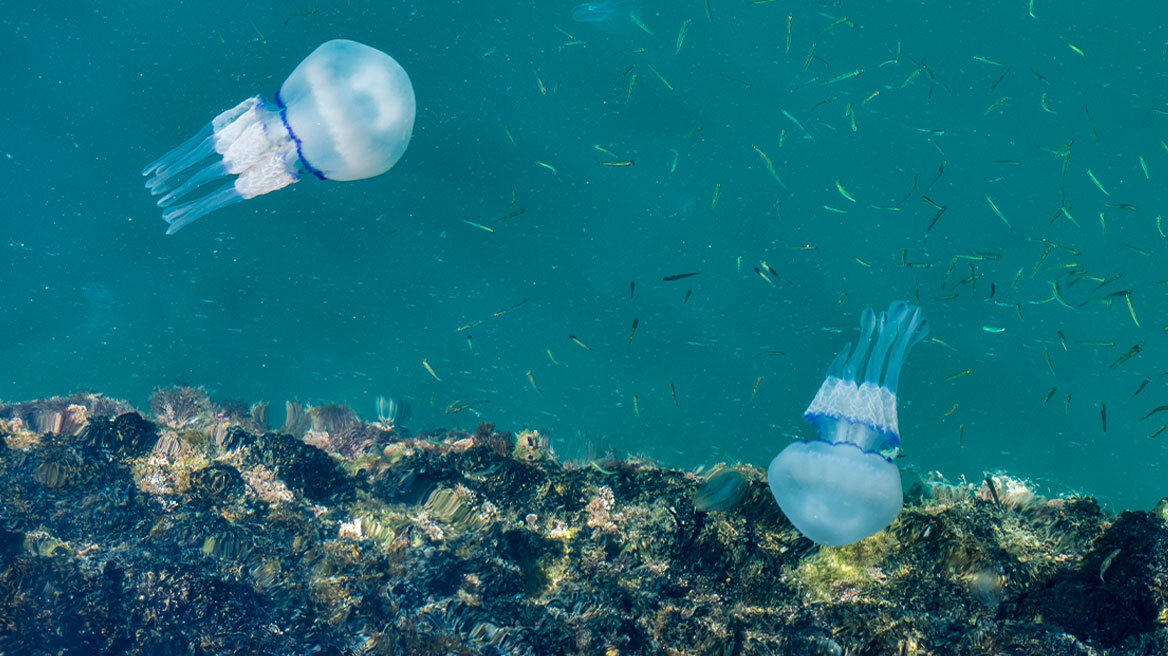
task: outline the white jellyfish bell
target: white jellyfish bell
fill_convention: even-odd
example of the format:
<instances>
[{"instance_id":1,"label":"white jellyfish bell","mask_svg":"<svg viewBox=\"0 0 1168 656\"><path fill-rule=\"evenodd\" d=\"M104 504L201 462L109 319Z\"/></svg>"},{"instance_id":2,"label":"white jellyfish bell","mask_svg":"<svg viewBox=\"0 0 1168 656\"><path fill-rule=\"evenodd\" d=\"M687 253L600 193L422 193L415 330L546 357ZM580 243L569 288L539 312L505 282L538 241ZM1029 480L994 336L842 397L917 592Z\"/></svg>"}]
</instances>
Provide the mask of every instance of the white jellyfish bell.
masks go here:
<instances>
[{"instance_id":1,"label":"white jellyfish bell","mask_svg":"<svg viewBox=\"0 0 1168 656\"><path fill-rule=\"evenodd\" d=\"M305 172L323 180L349 181L374 177L387 171L402 157L411 137L416 112L414 91L406 71L392 58L379 50L351 40L331 40L319 46L296 67L277 92L274 103L256 95L214 118L201 132L144 169L142 175L152 175L145 185L158 200L171 234L210 212L236 202L271 192L298 181ZM189 196L207 184L230 175L235 179L219 189L193 197Z\"/></svg>"}]
</instances>

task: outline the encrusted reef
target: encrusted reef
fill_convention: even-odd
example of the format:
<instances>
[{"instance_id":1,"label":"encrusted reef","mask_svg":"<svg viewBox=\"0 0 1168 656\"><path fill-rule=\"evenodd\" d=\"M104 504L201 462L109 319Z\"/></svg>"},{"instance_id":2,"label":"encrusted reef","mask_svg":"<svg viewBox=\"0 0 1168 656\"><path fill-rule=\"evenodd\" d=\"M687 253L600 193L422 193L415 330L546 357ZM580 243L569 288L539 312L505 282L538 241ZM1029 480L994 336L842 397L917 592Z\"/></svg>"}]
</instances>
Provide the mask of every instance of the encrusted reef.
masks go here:
<instances>
[{"instance_id":1,"label":"encrusted reef","mask_svg":"<svg viewBox=\"0 0 1168 656\"><path fill-rule=\"evenodd\" d=\"M446 654L889 655L1168 655L1168 531L1163 510L1109 515L1089 497L1043 499L1018 480L999 474L978 485L923 481L892 527L850 547L819 547L800 536L782 516L758 467L723 465L702 473L666 469L640 459L560 462L538 432L504 433L485 423L476 431L407 436L388 419L366 424L347 408L289 403L285 426L269 431L264 404L214 403L198 388L159 390L147 418L124 404L94 394L0 406L0 654L99 654Z\"/></svg>"}]
</instances>

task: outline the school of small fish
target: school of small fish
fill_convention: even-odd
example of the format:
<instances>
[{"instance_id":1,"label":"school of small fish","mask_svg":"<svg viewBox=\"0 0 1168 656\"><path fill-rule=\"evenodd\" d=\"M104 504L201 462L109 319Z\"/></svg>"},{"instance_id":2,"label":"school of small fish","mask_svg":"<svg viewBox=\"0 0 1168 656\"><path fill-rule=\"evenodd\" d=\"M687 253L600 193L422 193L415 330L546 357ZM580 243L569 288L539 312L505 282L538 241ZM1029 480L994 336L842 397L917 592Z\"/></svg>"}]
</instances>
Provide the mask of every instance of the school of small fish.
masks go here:
<instances>
[{"instance_id":1,"label":"school of small fish","mask_svg":"<svg viewBox=\"0 0 1168 656\"><path fill-rule=\"evenodd\" d=\"M531 66L524 103L553 99L580 80L559 75L559 57L587 57L589 52L616 53L625 64L617 70L597 70L611 90L598 104L614 115L643 102L678 114L688 110L678 98L695 83L695 64L682 58L695 49L710 50L720 22L732 11L773 27L770 59L750 68L717 71L725 87L709 91L729 97L769 90L778 98L753 140L719 145L741 160L737 170L711 168L682 218L732 223L744 196L766 196L776 225L827 224L857 234L872 230L900 245L893 251L842 252L837 244L787 228L752 252L722 258L680 257L668 269L649 271L635 262L611 262L612 313L621 315L621 334L597 335L592 326L568 326L549 332L532 361L517 364L531 394L545 400L562 392L564 376L602 375L605 365L666 341L700 349L719 339L708 327L685 335L658 333L659 317L636 305L648 293L695 312L701 299L720 294L754 294L758 304L798 303L855 311L903 295L938 319L924 349L932 351L931 416L918 419L941 439L962 445L983 437L964 397L1000 385L1003 366L1026 370L1026 402L1039 425L1044 413L1088 411L1098 419L1098 434L1114 437L1117 420L1153 439L1168 430L1168 311L1168 240L1160 209L1147 209L1148 197L1168 188L1168 126L1124 132L1095 118L1106 113L1103 102L1078 92L1076 72L1094 65L1099 36L1075 32L1042 58L1022 57L1005 43L978 48L956 37L951 48L967 48L962 66L937 66L919 38L863 40L863 20L840 11L839 3L798 10L767 0L719 10L721 3L704 0L678 21L610 3L586 3L574 9L575 23L549 26L559 50ZM623 189L635 184L621 174L664 180L700 163L693 151L711 122L737 120L732 105L724 114L694 115L692 130L667 149L637 142L637 128L612 132L589 152L597 171L583 171L544 148L527 160L530 176L587 178L594 185ZM780 361L803 343L809 329L775 328L773 342L735 345L742 352L740 389L727 391L722 403L751 405L783 396L790 378ZM884 134L889 149L913 150L912 164L865 179L838 163L814 158L820 143L870 132ZM655 414L686 411L687 399L680 372L662 360L655 388L610 381L635 426L650 426ZM511 205L493 216L462 219L488 240L536 212L512 190ZM539 302L520 301L455 327L474 351L469 331L489 328L515 314L538 322ZM999 132L1014 124L1043 125L1043 130L1018 129L1013 142L983 142L973 156L963 144L991 126ZM792 269L798 259L815 258L841 282L824 290ZM930 110L938 97L971 96L968 115L949 116ZM866 276L890 281L887 299L848 294ZM1031 0L1016 7L1014 20L1043 24L1043 2ZM445 382L457 364L421 359L434 382ZM507 146L523 151L523 125L518 121L502 127ZM1147 120L1168 121L1168 105L1143 99ZM1105 378L1108 397L1083 394L1081 380ZM811 169L822 183L817 189L791 182L795 171ZM475 403L455 399L446 412L470 410ZM1071 444L1090 442L1092 431L1084 427ZM1107 153L1142 150L1126 162ZM635 217L600 216L595 221L636 221ZM671 235L661 235L661 249L673 248ZM1013 181L1046 179L1042 188ZM834 325L811 329L838 333Z\"/></svg>"}]
</instances>

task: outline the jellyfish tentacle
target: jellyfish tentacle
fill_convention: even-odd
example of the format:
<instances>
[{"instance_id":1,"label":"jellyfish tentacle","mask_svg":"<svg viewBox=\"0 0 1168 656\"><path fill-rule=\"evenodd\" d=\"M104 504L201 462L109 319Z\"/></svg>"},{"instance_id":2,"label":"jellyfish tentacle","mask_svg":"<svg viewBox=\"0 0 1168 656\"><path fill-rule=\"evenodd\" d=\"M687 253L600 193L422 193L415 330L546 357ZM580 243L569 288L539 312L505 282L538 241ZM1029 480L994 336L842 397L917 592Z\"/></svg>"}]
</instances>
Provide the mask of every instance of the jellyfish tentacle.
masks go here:
<instances>
[{"instance_id":1,"label":"jellyfish tentacle","mask_svg":"<svg viewBox=\"0 0 1168 656\"><path fill-rule=\"evenodd\" d=\"M881 314L880 329L878 337L869 359L864 378L864 383L880 385L881 381L881 376L884 370L889 350L896 338L898 325L893 316L890 308L889 312Z\"/></svg>"},{"instance_id":2,"label":"jellyfish tentacle","mask_svg":"<svg viewBox=\"0 0 1168 656\"><path fill-rule=\"evenodd\" d=\"M876 318L872 308L866 308L861 317L861 333L855 349L844 368L844 380L856 381L856 374L864 362L871 345L871 337L875 326Z\"/></svg>"},{"instance_id":3,"label":"jellyfish tentacle","mask_svg":"<svg viewBox=\"0 0 1168 656\"><path fill-rule=\"evenodd\" d=\"M168 209L163 215L169 226L166 234L172 234L180 229L207 214L222 207L245 199L236 189L234 184L228 184L214 192L196 199Z\"/></svg>"},{"instance_id":4,"label":"jellyfish tentacle","mask_svg":"<svg viewBox=\"0 0 1168 656\"><path fill-rule=\"evenodd\" d=\"M829 367L827 373L827 378L838 378L842 377L844 368L849 356L851 347L850 341L837 356Z\"/></svg>"},{"instance_id":5,"label":"jellyfish tentacle","mask_svg":"<svg viewBox=\"0 0 1168 656\"><path fill-rule=\"evenodd\" d=\"M230 175L223 161L221 160L210 164L193 175L184 183L176 187L157 201L157 206L166 208L183 196L212 181Z\"/></svg>"},{"instance_id":6,"label":"jellyfish tentacle","mask_svg":"<svg viewBox=\"0 0 1168 656\"><path fill-rule=\"evenodd\" d=\"M194 152L201 152L212 135L213 129L212 125L208 123L197 133L182 144L145 167L142 172L143 177L169 168L176 162Z\"/></svg>"},{"instance_id":7,"label":"jellyfish tentacle","mask_svg":"<svg viewBox=\"0 0 1168 656\"><path fill-rule=\"evenodd\" d=\"M890 351L888 358L888 363L884 380L884 387L895 395L898 388L899 376L909 349L924 339L928 333L928 324L919 308L912 308L912 312L906 312L902 317L897 328L897 338Z\"/></svg>"},{"instance_id":8,"label":"jellyfish tentacle","mask_svg":"<svg viewBox=\"0 0 1168 656\"><path fill-rule=\"evenodd\" d=\"M155 170L153 176L145 183L153 196L167 193L176 183L178 177L191 167L209 157L215 155L213 136L204 139L192 149L186 152L178 154L173 161Z\"/></svg>"}]
</instances>

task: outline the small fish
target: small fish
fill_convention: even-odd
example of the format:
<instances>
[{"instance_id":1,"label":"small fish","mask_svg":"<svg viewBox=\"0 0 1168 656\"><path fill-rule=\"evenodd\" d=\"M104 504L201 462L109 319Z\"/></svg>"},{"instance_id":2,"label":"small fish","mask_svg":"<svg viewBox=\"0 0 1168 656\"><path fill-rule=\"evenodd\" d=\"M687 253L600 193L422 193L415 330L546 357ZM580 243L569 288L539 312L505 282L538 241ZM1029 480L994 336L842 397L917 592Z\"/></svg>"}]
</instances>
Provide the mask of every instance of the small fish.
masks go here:
<instances>
[{"instance_id":1,"label":"small fish","mask_svg":"<svg viewBox=\"0 0 1168 656\"><path fill-rule=\"evenodd\" d=\"M904 80L900 86L902 90L919 76L923 69L922 67L918 67L911 72L908 77Z\"/></svg>"},{"instance_id":2,"label":"small fish","mask_svg":"<svg viewBox=\"0 0 1168 656\"><path fill-rule=\"evenodd\" d=\"M1056 372L1054 367L1052 358L1048 347L1044 345L1043 348L1044 355L1049 368L1052 374Z\"/></svg>"},{"instance_id":3,"label":"small fish","mask_svg":"<svg viewBox=\"0 0 1168 656\"><path fill-rule=\"evenodd\" d=\"M674 54L677 55L680 51L684 42L690 25L693 20L687 18L681 25L676 41Z\"/></svg>"},{"instance_id":4,"label":"small fish","mask_svg":"<svg viewBox=\"0 0 1168 656\"><path fill-rule=\"evenodd\" d=\"M947 206L941 206L935 214L926 229L926 234L928 234L933 228L941 217L947 210Z\"/></svg>"},{"instance_id":5,"label":"small fish","mask_svg":"<svg viewBox=\"0 0 1168 656\"><path fill-rule=\"evenodd\" d=\"M1024 268L1020 267L1017 271L1015 276L1008 291L1008 293L1013 291L1020 279L1022 275Z\"/></svg>"},{"instance_id":6,"label":"small fish","mask_svg":"<svg viewBox=\"0 0 1168 656\"><path fill-rule=\"evenodd\" d=\"M1105 434L1107 431L1107 406L1105 402L1101 404L1101 415L1102 429Z\"/></svg>"},{"instance_id":7,"label":"small fish","mask_svg":"<svg viewBox=\"0 0 1168 656\"><path fill-rule=\"evenodd\" d=\"M639 324L638 318L634 318L632 322L631 327L626 346L631 345Z\"/></svg>"},{"instance_id":8,"label":"small fish","mask_svg":"<svg viewBox=\"0 0 1168 656\"><path fill-rule=\"evenodd\" d=\"M687 273L675 274L665 276L661 279L664 281L673 281L682 279L694 276L699 275L700 272L691 272Z\"/></svg>"},{"instance_id":9,"label":"small fish","mask_svg":"<svg viewBox=\"0 0 1168 656\"><path fill-rule=\"evenodd\" d=\"M758 390L763 378L762 376L759 376L756 381L753 388L751 395L751 401L754 401L757 395Z\"/></svg>"},{"instance_id":10,"label":"small fish","mask_svg":"<svg viewBox=\"0 0 1168 656\"><path fill-rule=\"evenodd\" d=\"M630 281L630 298L633 298L635 294L635 285L636 287L635 281Z\"/></svg>"},{"instance_id":11,"label":"small fish","mask_svg":"<svg viewBox=\"0 0 1168 656\"><path fill-rule=\"evenodd\" d=\"M534 371L530 369L526 371L526 376L529 382L533 389L543 396L543 393L536 383L533 372Z\"/></svg>"},{"instance_id":12,"label":"small fish","mask_svg":"<svg viewBox=\"0 0 1168 656\"><path fill-rule=\"evenodd\" d=\"M1149 439L1154 438L1161 434L1167 429L1168 429L1168 425L1161 425L1158 430L1148 436Z\"/></svg>"},{"instance_id":13,"label":"small fish","mask_svg":"<svg viewBox=\"0 0 1168 656\"><path fill-rule=\"evenodd\" d=\"M1163 411L1168 410L1168 405L1162 405L1152 410L1143 417L1142 416L1141 420L1145 420L1153 415Z\"/></svg>"},{"instance_id":14,"label":"small fish","mask_svg":"<svg viewBox=\"0 0 1168 656\"><path fill-rule=\"evenodd\" d=\"M1068 351L1067 340L1064 333L1060 329L1057 333L1060 339L1061 344L1064 349L1064 351Z\"/></svg>"},{"instance_id":15,"label":"small fish","mask_svg":"<svg viewBox=\"0 0 1168 656\"><path fill-rule=\"evenodd\" d=\"M479 229L484 231L493 233L494 229L485 225L479 223L464 219L463 222L471 226Z\"/></svg>"},{"instance_id":16,"label":"small fish","mask_svg":"<svg viewBox=\"0 0 1168 656\"><path fill-rule=\"evenodd\" d=\"M507 307L502 310L494 312L492 316L496 318L506 314L514 310L528 302L528 299L525 298L511 306Z\"/></svg>"},{"instance_id":17,"label":"small fish","mask_svg":"<svg viewBox=\"0 0 1168 656\"><path fill-rule=\"evenodd\" d=\"M1008 102L1009 98L1007 97L1002 97L993 103L983 112L983 116L988 116L1007 102Z\"/></svg>"},{"instance_id":18,"label":"small fish","mask_svg":"<svg viewBox=\"0 0 1168 656\"><path fill-rule=\"evenodd\" d=\"M991 197L987 195L985 198L987 202L996 215L1008 226L1006 227L1011 227L1009 222L1001 211L994 202Z\"/></svg>"},{"instance_id":19,"label":"small fish","mask_svg":"<svg viewBox=\"0 0 1168 656\"><path fill-rule=\"evenodd\" d=\"M981 56L975 55L971 58L975 61L988 64L1000 67L1004 65L999 62Z\"/></svg>"},{"instance_id":20,"label":"small fish","mask_svg":"<svg viewBox=\"0 0 1168 656\"><path fill-rule=\"evenodd\" d=\"M692 294L692 289L687 289L687 290L683 298L683 303L684 305L688 301Z\"/></svg>"},{"instance_id":21,"label":"small fish","mask_svg":"<svg viewBox=\"0 0 1168 656\"><path fill-rule=\"evenodd\" d=\"M549 358L553 364L559 366L560 364L556 359L550 348L546 348L546 353Z\"/></svg>"},{"instance_id":22,"label":"small fish","mask_svg":"<svg viewBox=\"0 0 1168 656\"><path fill-rule=\"evenodd\" d=\"M804 126L791 114L786 110L782 108L781 113L793 123L802 131L809 136L811 136ZM812 49L814 51L814 45Z\"/></svg>"},{"instance_id":23,"label":"small fish","mask_svg":"<svg viewBox=\"0 0 1168 656\"><path fill-rule=\"evenodd\" d=\"M1052 387L1052 388L1046 397L1044 401L1044 406L1048 404L1051 399L1057 392L1057 387Z\"/></svg>"},{"instance_id":24,"label":"small fish","mask_svg":"<svg viewBox=\"0 0 1168 656\"><path fill-rule=\"evenodd\" d=\"M490 402L487 400L469 401L455 400L445 409L444 414L456 414L477 405L488 403Z\"/></svg>"},{"instance_id":25,"label":"small fish","mask_svg":"<svg viewBox=\"0 0 1168 656\"><path fill-rule=\"evenodd\" d=\"M1087 169L1086 172L1089 177L1098 189L1107 196L1111 195L1109 191L1102 184L1092 171L1091 169Z\"/></svg>"},{"instance_id":26,"label":"small fish","mask_svg":"<svg viewBox=\"0 0 1168 656\"><path fill-rule=\"evenodd\" d=\"M1128 307L1130 315L1137 328L1141 326L1136 315L1133 304L1131 299L1132 295L1130 291L1124 295Z\"/></svg>"},{"instance_id":27,"label":"small fish","mask_svg":"<svg viewBox=\"0 0 1168 656\"><path fill-rule=\"evenodd\" d=\"M437 381L441 382L441 378L437 375L435 371L425 358L422 362L424 367L430 374Z\"/></svg>"},{"instance_id":28,"label":"small fish","mask_svg":"<svg viewBox=\"0 0 1168 656\"><path fill-rule=\"evenodd\" d=\"M1143 391L1150 382L1152 380L1149 378L1145 378L1139 386L1132 396L1133 398Z\"/></svg>"},{"instance_id":29,"label":"small fish","mask_svg":"<svg viewBox=\"0 0 1168 656\"><path fill-rule=\"evenodd\" d=\"M639 403L638 395L633 393L633 407L635 415L638 417L640 416Z\"/></svg>"},{"instance_id":30,"label":"small fish","mask_svg":"<svg viewBox=\"0 0 1168 656\"><path fill-rule=\"evenodd\" d=\"M629 20L636 26L650 36L654 36L654 34L648 27L640 18L637 14L630 12L628 15Z\"/></svg>"},{"instance_id":31,"label":"small fish","mask_svg":"<svg viewBox=\"0 0 1168 656\"><path fill-rule=\"evenodd\" d=\"M838 82L856 77L863 73L864 69L858 69L838 75L823 83L827 85L833 84Z\"/></svg>"},{"instance_id":32,"label":"small fish","mask_svg":"<svg viewBox=\"0 0 1168 656\"><path fill-rule=\"evenodd\" d=\"M656 68L651 65L646 64L650 69L662 83L669 91L673 91L675 89L660 72Z\"/></svg>"},{"instance_id":33,"label":"small fish","mask_svg":"<svg viewBox=\"0 0 1168 656\"><path fill-rule=\"evenodd\" d=\"M960 404L954 404L943 416L943 418L947 418L953 414L958 408Z\"/></svg>"},{"instance_id":34,"label":"small fish","mask_svg":"<svg viewBox=\"0 0 1168 656\"><path fill-rule=\"evenodd\" d=\"M672 396L675 403L675 407L680 408L674 382L670 380L670 387Z\"/></svg>"},{"instance_id":35,"label":"small fish","mask_svg":"<svg viewBox=\"0 0 1168 656\"><path fill-rule=\"evenodd\" d=\"M1047 93L1041 93L1040 104L1041 108L1048 113L1053 114L1058 114L1053 110L1051 110L1048 106L1046 102Z\"/></svg>"},{"instance_id":36,"label":"small fish","mask_svg":"<svg viewBox=\"0 0 1168 656\"><path fill-rule=\"evenodd\" d=\"M776 180L780 185L786 188L785 184L779 175L770 157L758 146L752 144L752 147L762 159L768 171Z\"/></svg>"},{"instance_id":37,"label":"small fish","mask_svg":"<svg viewBox=\"0 0 1168 656\"><path fill-rule=\"evenodd\" d=\"M536 161L535 163L539 166L548 170L554 174L558 174L557 169L552 165L542 161Z\"/></svg>"},{"instance_id":38,"label":"small fish","mask_svg":"<svg viewBox=\"0 0 1168 656\"><path fill-rule=\"evenodd\" d=\"M990 492L995 505L1000 507L1001 503L997 492L995 484L991 476L987 474L985 478L985 482L987 485Z\"/></svg>"},{"instance_id":39,"label":"small fish","mask_svg":"<svg viewBox=\"0 0 1168 656\"><path fill-rule=\"evenodd\" d=\"M1116 361L1111 364L1111 368L1115 369L1131 358L1139 354L1142 350L1143 342L1142 342L1132 346L1129 350L1119 357Z\"/></svg>"},{"instance_id":40,"label":"small fish","mask_svg":"<svg viewBox=\"0 0 1168 656\"><path fill-rule=\"evenodd\" d=\"M837 190L844 198L854 203L858 201L846 190L838 178L835 183Z\"/></svg>"},{"instance_id":41,"label":"small fish","mask_svg":"<svg viewBox=\"0 0 1168 656\"><path fill-rule=\"evenodd\" d=\"M974 373L974 368L969 368L950 375L944 378L941 382L945 382L957 379Z\"/></svg>"},{"instance_id":42,"label":"small fish","mask_svg":"<svg viewBox=\"0 0 1168 656\"><path fill-rule=\"evenodd\" d=\"M1105 584L1104 575L1110 567L1115 559L1121 551L1121 548L1116 548L1105 557L1100 566L1099 578L1101 582Z\"/></svg>"},{"instance_id":43,"label":"small fish","mask_svg":"<svg viewBox=\"0 0 1168 656\"><path fill-rule=\"evenodd\" d=\"M711 209L715 209L717 205L720 195L722 188L722 184L718 182L715 186L715 191L711 203Z\"/></svg>"},{"instance_id":44,"label":"small fish","mask_svg":"<svg viewBox=\"0 0 1168 656\"><path fill-rule=\"evenodd\" d=\"M569 334L569 339L582 348L588 351L593 350L573 334Z\"/></svg>"},{"instance_id":45,"label":"small fish","mask_svg":"<svg viewBox=\"0 0 1168 656\"><path fill-rule=\"evenodd\" d=\"M498 218L497 220L503 220L516 217L521 215L525 213L525 208L520 208ZM513 195L513 205L515 201L515 199Z\"/></svg>"},{"instance_id":46,"label":"small fish","mask_svg":"<svg viewBox=\"0 0 1168 656\"><path fill-rule=\"evenodd\" d=\"M988 325L983 325L982 328L983 332L994 334L1004 333L1007 328Z\"/></svg>"},{"instance_id":47,"label":"small fish","mask_svg":"<svg viewBox=\"0 0 1168 656\"><path fill-rule=\"evenodd\" d=\"M1050 283L1052 290L1052 298L1063 306L1073 310L1077 309L1069 304L1062 295L1059 285L1057 280L1051 280Z\"/></svg>"}]
</instances>

